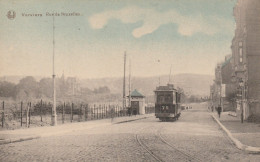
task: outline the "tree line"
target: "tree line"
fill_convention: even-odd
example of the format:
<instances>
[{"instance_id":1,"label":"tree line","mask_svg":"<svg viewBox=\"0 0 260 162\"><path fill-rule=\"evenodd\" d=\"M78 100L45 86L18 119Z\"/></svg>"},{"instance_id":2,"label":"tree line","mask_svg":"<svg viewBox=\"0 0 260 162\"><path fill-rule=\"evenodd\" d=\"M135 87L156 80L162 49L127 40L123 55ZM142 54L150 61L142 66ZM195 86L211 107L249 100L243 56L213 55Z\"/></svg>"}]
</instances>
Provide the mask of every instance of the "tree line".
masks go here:
<instances>
[{"instance_id":1,"label":"tree line","mask_svg":"<svg viewBox=\"0 0 260 162\"><path fill-rule=\"evenodd\" d=\"M0 97L8 98L12 98L16 100L20 100L36 98L51 98L53 94L53 82L52 78L43 78L37 82L35 78L31 76L28 76L23 78L16 84L6 81L0 81ZM110 89L108 87L104 86L92 90L86 87L84 88L80 87L78 82L75 81L75 78L68 78L66 79L63 77L59 78L56 78L55 83L56 81L56 96L59 97L63 97L75 95L82 96L92 94L106 94L110 93Z\"/></svg>"}]
</instances>

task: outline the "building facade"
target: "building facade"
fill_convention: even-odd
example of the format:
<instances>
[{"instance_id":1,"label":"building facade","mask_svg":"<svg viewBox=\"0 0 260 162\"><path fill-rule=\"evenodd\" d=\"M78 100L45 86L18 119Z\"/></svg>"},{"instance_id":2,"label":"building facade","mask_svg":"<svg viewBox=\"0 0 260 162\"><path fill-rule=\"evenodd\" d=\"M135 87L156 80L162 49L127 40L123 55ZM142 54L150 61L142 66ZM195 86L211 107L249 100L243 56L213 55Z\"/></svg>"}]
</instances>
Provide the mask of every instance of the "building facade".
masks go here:
<instances>
[{"instance_id":1,"label":"building facade","mask_svg":"<svg viewBox=\"0 0 260 162\"><path fill-rule=\"evenodd\" d=\"M225 57L225 61L221 64L221 80L222 88L221 86L222 92L222 102L223 110L226 111L235 111L235 105L236 91L235 87L232 82L232 75L231 75L233 71L232 66L232 55L228 55Z\"/></svg>"},{"instance_id":2,"label":"building facade","mask_svg":"<svg viewBox=\"0 0 260 162\"><path fill-rule=\"evenodd\" d=\"M219 63L215 68L215 78L214 82L212 86L211 92L212 100L212 105L213 107L217 107L218 105L222 105L221 98L221 82L222 84L221 78L222 80L221 75L221 63Z\"/></svg>"},{"instance_id":3,"label":"building facade","mask_svg":"<svg viewBox=\"0 0 260 162\"><path fill-rule=\"evenodd\" d=\"M234 15L236 23L235 35L232 41L231 50L232 48L232 70L233 68L232 79L233 83L236 87L237 91L237 100L236 109L238 114L244 114L244 119L252 115L260 116L260 13L260 0L238 0L236 5L234 8Z\"/></svg>"},{"instance_id":4,"label":"building facade","mask_svg":"<svg viewBox=\"0 0 260 162\"><path fill-rule=\"evenodd\" d=\"M232 66L232 55L227 55L224 61L220 63L218 63L215 69L215 79L213 85L211 85L210 92L212 94L210 94L212 102L212 106L216 108L219 104L221 106L223 111L235 111L235 96L234 96L236 92L235 87L232 82L232 75L231 75L233 71Z\"/></svg>"},{"instance_id":5,"label":"building facade","mask_svg":"<svg viewBox=\"0 0 260 162\"><path fill-rule=\"evenodd\" d=\"M69 87L68 91L68 95L73 96L80 95L81 91L80 85L79 83L79 79L78 79L75 77L68 77L67 79L68 89Z\"/></svg>"},{"instance_id":6,"label":"building facade","mask_svg":"<svg viewBox=\"0 0 260 162\"><path fill-rule=\"evenodd\" d=\"M130 97L130 108L131 114L135 114L133 115L140 114L145 114L145 96L135 89L135 90L131 92L130 96L129 96L127 96L129 100L129 97Z\"/></svg>"}]
</instances>

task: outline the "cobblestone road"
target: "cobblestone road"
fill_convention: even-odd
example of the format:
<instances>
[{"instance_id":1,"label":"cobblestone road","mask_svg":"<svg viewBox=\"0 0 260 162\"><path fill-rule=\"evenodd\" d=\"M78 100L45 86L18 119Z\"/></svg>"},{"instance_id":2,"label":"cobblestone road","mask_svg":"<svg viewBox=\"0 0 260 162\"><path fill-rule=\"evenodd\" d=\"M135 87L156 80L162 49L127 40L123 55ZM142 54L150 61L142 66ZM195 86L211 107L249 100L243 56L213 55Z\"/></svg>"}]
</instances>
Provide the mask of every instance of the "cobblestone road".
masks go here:
<instances>
[{"instance_id":1,"label":"cobblestone road","mask_svg":"<svg viewBox=\"0 0 260 162\"><path fill-rule=\"evenodd\" d=\"M159 122L158 119L152 118L125 123L85 130L77 131L57 136L41 138L39 139L3 145L0 145L0 161L121 161L158 161L147 152L138 142L137 137L147 148L153 154L158 157L160 161L260 161L260 155L248 154L239 150L232 144L224 133L213 120L210 115L202 105L194 105L192 110L184 112L178 122ZM162 139L168 142L171 146L167 145Z\"/></svg>"}]
</instances>

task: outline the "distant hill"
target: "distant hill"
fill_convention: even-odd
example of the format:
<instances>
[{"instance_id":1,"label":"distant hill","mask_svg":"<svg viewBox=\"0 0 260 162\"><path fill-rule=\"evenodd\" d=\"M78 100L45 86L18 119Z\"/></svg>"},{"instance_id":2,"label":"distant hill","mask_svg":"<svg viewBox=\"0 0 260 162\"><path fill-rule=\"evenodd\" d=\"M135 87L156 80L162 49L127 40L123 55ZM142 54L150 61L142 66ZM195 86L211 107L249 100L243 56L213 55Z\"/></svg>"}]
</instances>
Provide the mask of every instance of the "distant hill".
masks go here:
<instances>
[{"instance_id":1,"label":"distant hill","mask_svg":"<svg viewBox=\"0 0 260 162\"><path fill-rule=\"evenodd\" d=\"M11 75L9 76L4 76L0 77L0 81L5 81L17 84L18 82L19 84L19 81L23 78L27 76L17 75ZM42 78L44 77L42 76L33 76L36 80L37 81L38 81Z\"/></svg>"},{"instance_id":2,"label":"distant hill","mask_svg":"<svg viewBox=\"0 0 260 162\"><path fill-rule=\"evenodd\" d=\"M205 96L209 95L210 86L212 83L214 77L210 75L190 74L178 74L171 77L171 81L175 86L176 87L178 86L182 88L190 95L194 95ZM150 96L154 94L153 91L159 84L159 79L160 81L160 85L166 85L169 81L169 76L167 75L163 75L163 76L141 77L132 77L131 80L131 90L136 89L142 93L146 96ZM102 86L106 86L110 89L111 93L120 94L122 94L123 80L123 78L109 78L87 79L80 79L80 84L82 87L86 87L93 90L93 89L98 88ZM5 81L3 80L17 84L24 76L2 76L4 77L0 77L0 81ZM129 88L128 79L127 77L126 79L126 94L128 95ZM42 78L44 77L42 76L34 76L34 78L38 81Z\"/></svg>"},{"instance_id":3,"label":"distant hill","mask_svg":"<svg viewBox=\"0 0 260 162\"><path fill-rule=\"evenodd\" d=\"M214 77L210 75L190 74L178 74L171 77L172 81L176 88L178 86L182 88L190 95L194 95L205 96L209 95L210 86L212 83ZM132 77L131 80L131 89L137 89L145 95L148 96L153 95L153 91L159 84L159 79L160 81L160 85L165 85L167 84L169 80L169 76L163 75L164 76L142 77ZM101 79L81 79L81 86L90 88L91 89L97 88L100 86L108 86L112 93L118 93L122 94L123 80L123 78L103 78ZM129 85L128 82L128 78L126 78L126 94L128 94Z\"/></svg>"}]
</instances>

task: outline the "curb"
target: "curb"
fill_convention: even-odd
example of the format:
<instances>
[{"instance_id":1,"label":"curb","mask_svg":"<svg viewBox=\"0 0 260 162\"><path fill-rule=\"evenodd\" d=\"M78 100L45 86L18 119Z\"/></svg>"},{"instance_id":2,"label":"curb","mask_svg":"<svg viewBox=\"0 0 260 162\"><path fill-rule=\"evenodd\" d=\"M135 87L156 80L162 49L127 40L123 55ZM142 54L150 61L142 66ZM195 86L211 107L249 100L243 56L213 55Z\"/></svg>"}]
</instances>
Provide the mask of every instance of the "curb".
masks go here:
<instances>
[{"instance_id":1,"label":"curb","mask_svg":"<svg viewBox=\"0 0 260 162\"><path fill-rule=\"evenodd\" d=\"M255 147L242 144L240 141L233 137L231 133L225 126L221 124L219 120L213 115L211 113L212 118L216 121L225 132L232 141L236 146L238 149L251 153L260 153L260 147Z\"/></svg>"},{"instance_id":2,"label":"curb","mask_svg":"<svg viewBox=\"0 0 260 162\"><path fill-rule=\"evenodd\" d=\"M118 124L130 122L138 120L140 120L145 119L150 117L143 117L141 118L134 119L122 121L114 123L114 124Z\"/></svg>"},{"instance_id":3,"label":"curb","mask_svg":"<svg viewBox=\"0 0 260 162\"><path fill-rule=\"evenodd\" d=\"M88 127L90 128L86 128L74 129L68 130L57 132L51 133L47 133L40 135L30 136L18 138L14 138L10 139L0 140L0 145L8 144L10 143L21 142L30 140L37 139L44 137L48 137L62 134L71 132L78 131L85 129L92 129L93 127ZM110 124L109 122L108 126ZM95 127L97 126L93 126Z\"/></svg>"},{"instance_id":4,"label":"curb","mask_svg":"<svg viewBox=\"0 0 260 162\"><path fill-rule=\"evenodd\" d=\"M30 140L41 138L41 136L31 136L27 137L17 138L2 140L0 140L0 145L12 143L25 141Z\"/></svg>"}]
</instances>

